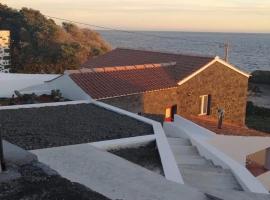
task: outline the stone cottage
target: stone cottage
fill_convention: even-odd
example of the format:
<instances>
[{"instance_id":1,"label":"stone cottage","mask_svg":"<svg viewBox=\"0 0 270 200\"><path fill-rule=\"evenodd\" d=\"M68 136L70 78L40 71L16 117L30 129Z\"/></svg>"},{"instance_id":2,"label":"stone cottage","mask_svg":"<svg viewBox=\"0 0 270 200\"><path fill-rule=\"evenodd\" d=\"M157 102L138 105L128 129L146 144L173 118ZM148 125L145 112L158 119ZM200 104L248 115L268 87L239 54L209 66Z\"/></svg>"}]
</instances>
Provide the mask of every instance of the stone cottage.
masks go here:
<instances>
[{"instance_id":1,"label":"stone cottage","mask_svg":"<svg viewBox=\"0 0 270 200\"><path fill-rule=\"evenodd\" d=\"M217 57L212 57L192 55L186 55L127 49L115 49L107 54L91 59L84 64L80 70L67 71L64 75L52 81L51 85L65 93L65 90L75 90L75 85L80 91L94 99L116 106L135 113L144 113L164 116L167 112L176 113L185 117L196 116L206 118L217 118L218 109L223 109L225 112L225 121L239 125L244 125L245 121L247 95L249 74L242 71L232 65ZM59 87L57 81L62 83L65 87ZM67 78L69 83L61 81Z\"/></svg>"}]
</instances>

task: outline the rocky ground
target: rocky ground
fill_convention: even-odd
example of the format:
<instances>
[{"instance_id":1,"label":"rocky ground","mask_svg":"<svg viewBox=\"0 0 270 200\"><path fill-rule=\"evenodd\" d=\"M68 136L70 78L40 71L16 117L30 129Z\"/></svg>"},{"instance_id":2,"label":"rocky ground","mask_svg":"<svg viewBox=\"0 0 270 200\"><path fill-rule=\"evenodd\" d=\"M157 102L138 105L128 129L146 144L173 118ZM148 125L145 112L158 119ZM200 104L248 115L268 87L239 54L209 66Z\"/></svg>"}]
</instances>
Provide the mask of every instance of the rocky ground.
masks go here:
<instances>
[{"instance_id":1,"label":"rocky ground","mask_svg":"<svg viewBox=\"0 0 270 200\"><path fill-rule=\"evenodd\" d=\"M77 105L70 105L51 107L36 108L13 110L0 110L0 121L3 127L3 138L10 142L28 150L45 148L77 144L113 139L115 139L152 134L153 132L152 126L123 115L121 115L91 104L81 104Z\"/></svg>"},{"instance_id":2,"label":"rocky ground","mask_svg":"<svg viewBox=\"0 0 270 200\"><path fill-rule=\"evenodd\" d=\"M72 182L60 176L55 172L50 170L48 173L48 168L44 169L44 165L37 162L17 167L17 169L21 176L14 180L6 182L0 182L0 199L3 200L66 200L109 200L109 199L95 192L80 184Z\"/></svg>"},{"instance_id":3,"label":"rocky ground","mask_svg":"<svg viewBox=\"0 0 270 200\"><path fill-rule=\"evenodd\" d=\"M155 141L145 146L143 146L136 148L129 148L114 150L112 150L108 151L129 161L139 165L145 168L155 172L164 176L164 174L159 154Z\"/></svg>"}]
</instances>

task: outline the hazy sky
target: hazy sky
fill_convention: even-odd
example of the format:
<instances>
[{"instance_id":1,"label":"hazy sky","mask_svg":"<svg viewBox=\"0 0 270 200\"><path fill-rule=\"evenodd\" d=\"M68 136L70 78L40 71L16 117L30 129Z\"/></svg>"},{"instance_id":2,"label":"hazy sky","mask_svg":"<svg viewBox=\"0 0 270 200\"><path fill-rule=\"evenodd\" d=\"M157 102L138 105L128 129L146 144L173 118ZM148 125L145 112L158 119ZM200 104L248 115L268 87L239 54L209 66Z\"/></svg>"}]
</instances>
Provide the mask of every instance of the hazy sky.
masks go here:
<instances>
[{"instance_id":1,"label":"hazy sky","mask_svg":"<svg viewBox=\"0 0 270 200\"><path fill-rule=\"evenodd\" d=\"M192 31L207 31L230 32L270 32L270 0L200 0L196 1L186 0L1 0L1 2L15 8L28 7L40 10L44 14L80 21L93 24L107 26L124 29L147 30L169 30Z\"/></svg>"}]
</instances>

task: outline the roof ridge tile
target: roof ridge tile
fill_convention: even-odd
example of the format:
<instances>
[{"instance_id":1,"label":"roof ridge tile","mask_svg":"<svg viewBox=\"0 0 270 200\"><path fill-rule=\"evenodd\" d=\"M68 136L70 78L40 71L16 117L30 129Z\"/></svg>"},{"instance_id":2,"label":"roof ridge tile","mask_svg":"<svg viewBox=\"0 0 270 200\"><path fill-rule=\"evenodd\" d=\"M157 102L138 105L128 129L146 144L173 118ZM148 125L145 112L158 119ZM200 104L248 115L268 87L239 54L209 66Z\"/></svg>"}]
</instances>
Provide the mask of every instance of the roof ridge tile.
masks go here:
<instances>
[{"instance_id":1,"label":"roof ridge tile","mask_svg":"<svg viewBox=\"0 0 270 200\"><path fill-rule=\"evenodd\" d=\"M119 66L106 67L90 68L83 68L76 70L68 70L66 71L70 74L83 73L94 73L109 72L122 71L135 70L139 70L151 68L159 68L164 67L175 66L176 64L176 62L169 62L165 63L157 63L149 64L137 65Z\"/></svg>"}]
</instances>

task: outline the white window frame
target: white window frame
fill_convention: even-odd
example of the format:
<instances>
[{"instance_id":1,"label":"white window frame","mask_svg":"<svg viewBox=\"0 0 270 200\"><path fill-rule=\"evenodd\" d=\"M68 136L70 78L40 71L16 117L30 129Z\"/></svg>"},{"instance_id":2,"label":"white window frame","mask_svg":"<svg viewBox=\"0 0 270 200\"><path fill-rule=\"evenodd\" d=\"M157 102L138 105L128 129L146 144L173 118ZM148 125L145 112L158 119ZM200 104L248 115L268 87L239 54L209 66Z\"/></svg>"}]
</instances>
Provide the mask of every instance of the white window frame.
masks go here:
<instances>
[{"instance_id":1,"label":"white window frame","mask_svg":"<svg viewBox=\"0 0 270 200\"><path fill-rule=\"evenodd\" d=\"M209 114L208 113L208 111L209 107L208 109L209 103L209 95L201 95L200 98L200 114L199 114L200 116L205 115ZM207 102L205 105L205 101L207 101ZM203 107L206 105L206 107L206 108Z\"/></svg>"}]
</instances>

